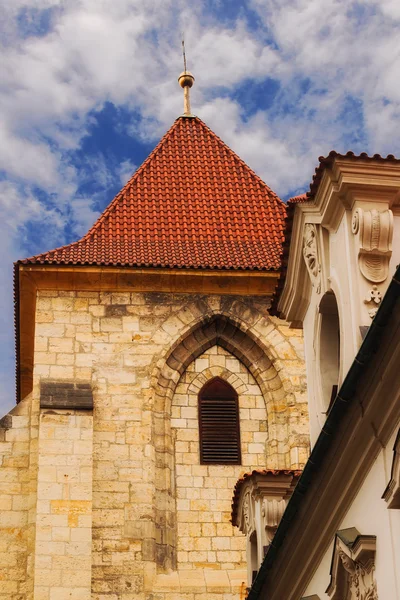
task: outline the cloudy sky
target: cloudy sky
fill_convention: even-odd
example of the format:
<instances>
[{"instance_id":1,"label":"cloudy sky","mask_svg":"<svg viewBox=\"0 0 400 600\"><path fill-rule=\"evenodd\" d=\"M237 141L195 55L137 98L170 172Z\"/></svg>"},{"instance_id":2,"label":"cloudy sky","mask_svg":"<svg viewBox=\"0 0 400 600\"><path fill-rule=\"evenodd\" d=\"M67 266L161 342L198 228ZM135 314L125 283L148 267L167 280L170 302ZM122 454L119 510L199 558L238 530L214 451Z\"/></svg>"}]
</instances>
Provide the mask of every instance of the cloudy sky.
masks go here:
<instances>
[{"instance_id":1,"label":"cloudy sky","mask_svg":"<svg viewBox=\"0 0 400 600\"><path fill-rule=\"evenodd\" d=\"M181 36L185 35L188 66L197 79L192 92L192 110L229 144L283 199L308 188L318 157L334 149L400 154L400 1L392 0L198 0L3 0L0 4L1 55L0 74L0 246L1 260L0 335L0 416L15 404L12 314L12 261L73 241L81 237L182 111L182 93L176 79L182 69Z\"/></svg>"}]
</instances>

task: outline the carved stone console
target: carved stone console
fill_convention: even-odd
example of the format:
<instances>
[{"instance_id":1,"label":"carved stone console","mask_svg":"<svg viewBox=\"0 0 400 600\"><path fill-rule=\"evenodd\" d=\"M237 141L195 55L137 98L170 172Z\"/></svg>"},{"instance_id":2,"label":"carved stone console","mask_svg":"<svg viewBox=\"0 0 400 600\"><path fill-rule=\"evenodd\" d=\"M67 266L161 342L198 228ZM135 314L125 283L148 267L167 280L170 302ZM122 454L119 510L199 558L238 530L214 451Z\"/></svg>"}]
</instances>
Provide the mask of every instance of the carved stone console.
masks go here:
<instances>
[{"instance_id":1,"label":"carved stone console","mask_svg":"<svg viewBox=\"0 0 400 600\"><path fill-rule=\"evenodd\" d=\"M363 276L371 283L376 284L384 282L388 275L388 271L389 263L392 252L393 222L393 214L391 210L379 211L375 209L367 211L360 208L356 208L352 217L352 230L354 235L358 236L358 261L360 270Z\"/></svg>"},{"instance_id":2,"label":"carved stone console","mask_svg":"<svg viewBox=\"0 0 400 600\"><path fill-rule=\"evenodd\" d=\"M376 536L361 535L356 528L349 528L337 532L335 539L331 568L331 580L326 592L333 600L378 600L377 588L374 576L376 541Z\"/></svg>"},{"instance_id":3,"label":"carved stone console","mask_svg":"<svg viewBox=\"0 0 400 600\"><path fill-rule=\"evenodd\" d=\"M248 585L251 585L252 581L260 566L266 551L274 536L287 504L302 471L288 470L261 470L246 474L238 480L235 487L232 504L232 523L236 526L247 536Z\"/></svg>"}]
</instances>

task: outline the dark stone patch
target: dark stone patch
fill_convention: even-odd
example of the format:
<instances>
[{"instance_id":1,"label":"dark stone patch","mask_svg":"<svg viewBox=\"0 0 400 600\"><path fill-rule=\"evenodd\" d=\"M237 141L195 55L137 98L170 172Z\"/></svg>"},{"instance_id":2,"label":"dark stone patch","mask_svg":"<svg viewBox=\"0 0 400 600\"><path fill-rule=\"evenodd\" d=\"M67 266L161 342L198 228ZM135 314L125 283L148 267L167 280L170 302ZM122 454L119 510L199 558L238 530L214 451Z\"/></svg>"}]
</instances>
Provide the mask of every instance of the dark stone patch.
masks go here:
<instances>
[{"instance_id":1,"label":"dark stone patch","mask_svg":"<svg viewBox=\"0 0 400 600\"><path fill-rule=\"evenodd\" d=\"M105 306L105 316L108 317L114 317L125 316L128 314L127 309L127 305L117 304L111 304Z\"/></svg>"},{"instance_id":2,"label":"dark stone patch","mask_svg":"<svg viewBox=\"0 0 400 600\"><path fill-rule=\"evenodd\" d=\"M170 304L172 299L171 294L160 292L146 292L148 293L144 293L144 297L146 305L147 304Z\"/></svg>"},{"instance_id":3,"label":"dark stone patch","mask_svg":"<svg viewBox=\"0 0 400 600\"><path fill-rule=\"evenodd\" d=\"M1 419L0 420L0 429L8 429L12 428L12 415L7 414Z\"/></svg>"},{"instance_id":4,"label":"dark stone patch","mask_svg":"<svg viewBox=\"0 0 400 600\"><path fill-rule=\"evenodd\" d=\"M40 389L40 408L65 409L70 409L93 410L93 395L90 383L74 383L41 381Z\"/></svg>"}]
</instances>

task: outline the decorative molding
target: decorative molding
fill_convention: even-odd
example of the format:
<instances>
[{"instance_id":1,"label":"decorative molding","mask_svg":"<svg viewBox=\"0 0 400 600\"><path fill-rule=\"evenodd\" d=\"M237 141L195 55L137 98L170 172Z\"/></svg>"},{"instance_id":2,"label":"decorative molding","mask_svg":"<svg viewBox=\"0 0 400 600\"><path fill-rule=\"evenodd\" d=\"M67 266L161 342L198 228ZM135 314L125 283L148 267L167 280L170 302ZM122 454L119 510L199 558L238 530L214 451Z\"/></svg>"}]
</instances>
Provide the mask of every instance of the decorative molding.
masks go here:
<instances>
[{"instance_id":1,"label":"decorative molding","mask_svg":"<svg viewBox=\"0 0 400 600\"><path fill-rule=\"evenodd\" d=\"M378 289L375 284L370 291L369 289L368 295L365 297L364 302L367 306L368 313L371 318L374 318L381 302L382 298L382 294Z\"/></svg>"},{"instance_id":2,"label":"decorative molding","mask_svg":"<svg viewBox=\"0 0 400 600\"><path fill-rule=\"evenodd\" d=\"M361 535L355 527L336 532L330 573L331 579L326 592L333 600L378 600L376 581L374 576L376 545L376 536Z\"/></svg>"},{"instance_id":3,"label":"decorative molding","mask_svg":"<svg viewBox=\"0 0 400 600\"><path fill-rule=\"evenodd\" d=\"M266 547L270 546L284 512L288 501L300 476L301 472L296 470L266 470L264 471L254 471L241 477L236 484L232 504L232 524L237 526L241 532L245 534L247 539L248 583L250 586L253 579L254 571L257 571L263 560Z\"/></svg>"},{"instance_id":4,"label":"decorative molding","mask_svg":"<svg viewBox=\"0 0 400 600\"><path fill-rule=\"evenodd\" d=\"M305 262L313 287L316 287L317 293L320 293L321 289L320 277L321 267L318 248L317 235L317 230L315 225L311 223L306 223L304 227L303 240L303 255Z\"/></svg>"},{"instance_id":5,"label":"decorative molding","mask_svg":"<svg viewBox=\"0 0 400 600\"><path fill-rule=\"evenodd\" d=\"M388 508L393 509L400 509L400 430L399 428L393 450L394 455L391 470L391 478L386 488L382 497L388 504Z\"/></svg>"},{"instance_id":6,"label":"decorative molding","mask_svg":"<svg viewBox=\"0 0 400 600\"><path fill-rule=\"evenodd\" d=\"M241 530L245 535L250 536L256 528L254 517L254 513L251 498L251 493L249 489L243 499L242 511Z\"/></svg>"},{"instance_id":7,"label":"decorative molding","mask_svg":"<svg viewBox=\"0 0 400 600\"><path fill-rule=\"evenodd\" d=\"M359 267L362 274L367 280L373 283L381 283L386 280L388 275L389 263L392 252L393 222L393 214L390 209L382 211L374 209L367 211L360 208L356 208L352 217L352 231L354 235L358 235L359 243L359 250L358 257Z\"/></svg>"},{"instance_id":8,"label":"decorative molding","mask_svg":"<svg viewBox=\"0 0 400 600\"><path fill-rule=\"evenodd\" d=\"M274 498L264 498L262 502L261 516L263 520L263 525L266 537L266 544L269 545L272 541L287 504L286 500Z\"/></svg>"}]
</instances>

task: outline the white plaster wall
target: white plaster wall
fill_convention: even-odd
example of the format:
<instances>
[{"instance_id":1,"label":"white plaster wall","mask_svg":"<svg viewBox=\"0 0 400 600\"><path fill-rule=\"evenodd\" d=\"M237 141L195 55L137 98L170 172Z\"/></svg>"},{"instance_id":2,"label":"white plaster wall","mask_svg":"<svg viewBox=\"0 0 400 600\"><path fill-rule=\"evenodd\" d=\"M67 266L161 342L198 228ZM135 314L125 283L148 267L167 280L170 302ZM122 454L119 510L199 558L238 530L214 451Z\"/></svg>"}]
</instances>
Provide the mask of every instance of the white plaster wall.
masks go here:
<instances>
[{"instance_id":1,"label":"white plaster wall","mask_svg":"<svg viewBox=\"0 0 400 600\"><path fill-rule=\"evenodd\" d=\"M339 530L355 526L361 534L377 536L376 567L375 574L379 598L383 600L400 600L400 510L388 509L386 503L381 497L390 479L390 473L393 457L393 448L399 426L399 423L393 433L386 448L381 451L340 526ZM315 594L319 596L320 600L329 600L329 596L325 593L330 581L330 568L332 556L333 540L320 563L306 591L303 596Z\"/></svg>"},{"instance_id":2,"label":"white plaster wall","mask_svg":"<svg viewBox=\"0 0 400 600\"><path fill-rule=\"evenodd\" d=\"M368 313L364 300L373 284L364 278L358 266L358 248L356 236L352 233L351 226L352 211L346 210L336 232L329 232L329 242L324 245L321 234L319 238L319 251L321 266L321 281L320 290L314 285L306 315L303 322L310 422L311 445L314 445L326 418L327 407L322 399L320 379L325 374L319 372L318 350L319 338L319 305L324 294L331 289L335 294L339 311L341 347L340 352L340 361L339 388L351 366L362 342L359 326L369 326L372 321ZM389 266L389 273L386 281L378 285L378 289L384 294L400 261L400 216L394 216L393 251ZM368 203L363 208L370 210L375 207ZM385 209L377 203L376 208Z\"/></svg>"}]
</instances>

